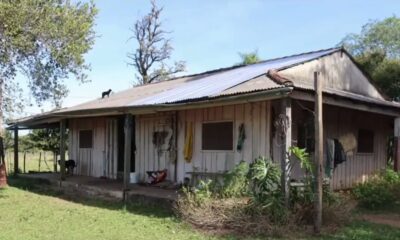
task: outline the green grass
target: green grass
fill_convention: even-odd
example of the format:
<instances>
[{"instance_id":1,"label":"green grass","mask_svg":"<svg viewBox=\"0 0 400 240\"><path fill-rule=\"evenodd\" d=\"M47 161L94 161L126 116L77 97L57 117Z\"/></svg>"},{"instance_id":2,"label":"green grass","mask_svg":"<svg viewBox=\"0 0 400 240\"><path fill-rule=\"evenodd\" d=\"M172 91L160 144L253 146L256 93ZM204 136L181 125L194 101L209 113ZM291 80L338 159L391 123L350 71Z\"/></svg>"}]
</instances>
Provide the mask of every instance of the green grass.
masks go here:
<instances>
[{"instance_id":1,"label":"green grass","mask_svg":"<svg viewBox=\"0 0 400 240\"><path fill-rule=\"evenodd\" d=\"M0 190L0 232L0 238L9 240L16 239L77 239L177 239L236 239L232 236L218 237L196 231L192 228L178 220L168 211L159 207L140 204L131 204L127 205L67 196L61 192L46 190L23 179L11 178L9 182L11 186L6 189ZM400 239L400 229L393 228L382 225L372 224L360 221L356 221L333 234L326 234L318 238L308 237L302 239L318 239L325 240L354 239L370 240L375 239ZM290 239L299 239L294 236ZM42 185L46 183L41 181Z\"/></svg>"},{"instance_id":2,"label":"green grass","mask_svg":"<svg viewBox=\"0 0 400 240\"><path fill-rule=\"evenodd\" d=\"M192 230L187 226L181 223L168 212L162 209L155 207L131 204L127 206L119 203L113 203L98 201L65 199L63 194L58 192L45 192L33 187L24 180L10 180L10 184L15 186L0 191L0 234L0 238L9 240L16 239L88 239L206 239L208 238Z\"/></svg>"},{"instance_id":3,"label":"green grass","mask_svg":"<svg viewBox=\"0 0 400 240\"><path fill-rule=\"evenodd\" d=\"M330 235L323 236L322 238L315 238L313 239L336 240L341 240L349 239L357 240L355 239L366 240L389 240L400 239L400 229L395 228L384 225L376 224L369 223L361 221L355 221L342 229L338 232L334 234Z\"/></svg>"}]
</instances>

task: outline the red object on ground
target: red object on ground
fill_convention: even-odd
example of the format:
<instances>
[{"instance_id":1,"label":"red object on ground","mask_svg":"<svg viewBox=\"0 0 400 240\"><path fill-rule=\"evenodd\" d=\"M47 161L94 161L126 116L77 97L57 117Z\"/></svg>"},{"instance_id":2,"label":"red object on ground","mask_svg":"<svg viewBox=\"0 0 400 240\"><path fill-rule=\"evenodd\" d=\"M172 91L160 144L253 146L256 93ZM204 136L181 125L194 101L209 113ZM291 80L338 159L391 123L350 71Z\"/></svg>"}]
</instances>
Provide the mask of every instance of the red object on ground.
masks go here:
<instances>
[{"instance_id":1,"label":"red object on ground","mask_svg":"<svg viewBox=\"0 0 400 240\"><path fill-rule=\"evenodd\" d=\"M5 164L0 164L0 188L3 188L7 186L7 182L6 169Z\"/></svg>"},{"instance_id":2,"label":"red object on ground","mask_svg":"<svg viewBox=\"0 0 400 240\"><path fill-rule=\"evenodd\" d=\"M150 184L156 184L161 182L165 180L167 176L167 169L163 169L165 170L157 171L147 171L148 176L150 179Z\"/></svg>"}]
</instances>

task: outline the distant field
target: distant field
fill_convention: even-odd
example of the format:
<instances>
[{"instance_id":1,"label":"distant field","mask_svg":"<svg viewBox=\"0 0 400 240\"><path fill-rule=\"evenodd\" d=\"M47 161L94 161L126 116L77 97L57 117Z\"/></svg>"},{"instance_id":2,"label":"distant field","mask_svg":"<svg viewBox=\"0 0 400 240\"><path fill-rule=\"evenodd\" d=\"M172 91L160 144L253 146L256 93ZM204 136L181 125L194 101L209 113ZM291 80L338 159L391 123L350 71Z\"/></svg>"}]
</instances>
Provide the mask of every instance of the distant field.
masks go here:
<instances>
[{"instance_id":1,"label":"distant field","mask_svg":"<svg viewBox=\"0 0 400 240\"><path fill-rule=\"evenodd\" d=\"M19 168L21 172L25 172L24 171L27 173L30 171L41 172L53 172L54 170L54 157L52 152L41 152L38 151L34 152L25 152L27 153L21 152L19 154ZM14 168L14 152L10 152L12 151L6 153L6 161L8 170L12 172ZM59 171L59 167L57 164L57 168ZM25 159L25 166L24 163L24 157Z\"/></svg>"}]
</instances>

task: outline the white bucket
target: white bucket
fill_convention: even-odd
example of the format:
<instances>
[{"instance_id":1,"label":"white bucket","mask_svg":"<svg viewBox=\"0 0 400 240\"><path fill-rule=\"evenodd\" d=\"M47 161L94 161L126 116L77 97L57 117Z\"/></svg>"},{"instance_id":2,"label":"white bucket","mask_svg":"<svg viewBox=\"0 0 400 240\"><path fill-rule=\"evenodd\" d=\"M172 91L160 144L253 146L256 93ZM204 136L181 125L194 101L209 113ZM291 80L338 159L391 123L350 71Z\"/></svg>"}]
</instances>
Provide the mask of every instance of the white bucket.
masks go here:
<instances>
[{"instance_id":1,"label":"white bucket","mask_svg":"<svg viewBox=\"0 0 400 240\"><path fill-rule=\"evenodd\" d=\"M139 179L139 177L138 173L134 172L131 172L130 175L130 183L134 183L132 184L138 183Z\"/></svg>"}]
</instances>

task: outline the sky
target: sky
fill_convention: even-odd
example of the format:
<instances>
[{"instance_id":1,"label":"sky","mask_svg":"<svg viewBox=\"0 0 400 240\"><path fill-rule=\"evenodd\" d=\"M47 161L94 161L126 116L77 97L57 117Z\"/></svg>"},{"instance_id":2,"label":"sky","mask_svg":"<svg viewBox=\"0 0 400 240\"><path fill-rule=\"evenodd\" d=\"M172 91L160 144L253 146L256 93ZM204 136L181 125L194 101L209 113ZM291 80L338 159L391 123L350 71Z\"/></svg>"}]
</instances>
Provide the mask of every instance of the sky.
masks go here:
<instances>
[{"instance_id":1,"label":"sky","mask_svg":"<svg viewBox=\"0 0 400 240\"><path fill-rule=\"evenodd\" d=\"M337 45L343 37L350 33L359 33L362 26L371 20L380 20L395 15L400 16L400 0L381 0L377 1L359 0L338 0L332 1L316 0L191 0L158 0L158 5L164 7L162 15L164 29L171 32L169 36L172 40L173 50L172 61L186 60L187 71L183 74L190 74L233 65L240 61L238 52L250 52L256 50L262 59L266 59L333 47ZM150 4L148 0L96 0L95 3L99 11L96 21L95 31L98 36L92 50L84 57L91 66L91 70L88 74L91 83L80 84L72 78L66 80L70 93L63 103L64 108L100 97L102 91L110 89L116 92L132 87L135 81L135 69L128 65L129 60L126 55L135 50L137 45L134 40L127 41L133 35L130 30L137 19L149 12ZM52 109L50 103L39 106L35 104L25 110L24 115L32 114Z\"/></svg>"}]
</instances>

